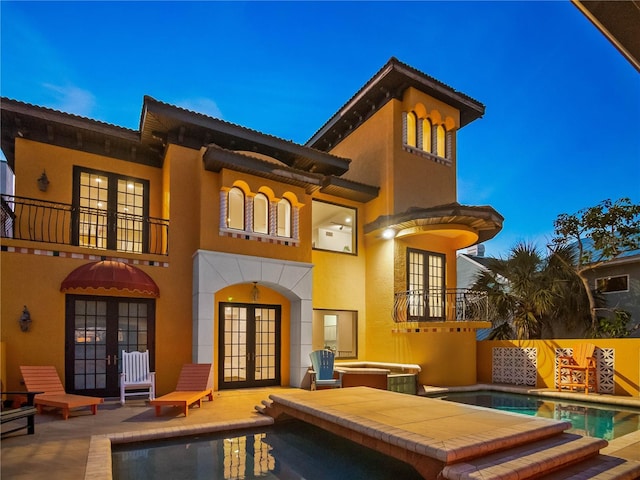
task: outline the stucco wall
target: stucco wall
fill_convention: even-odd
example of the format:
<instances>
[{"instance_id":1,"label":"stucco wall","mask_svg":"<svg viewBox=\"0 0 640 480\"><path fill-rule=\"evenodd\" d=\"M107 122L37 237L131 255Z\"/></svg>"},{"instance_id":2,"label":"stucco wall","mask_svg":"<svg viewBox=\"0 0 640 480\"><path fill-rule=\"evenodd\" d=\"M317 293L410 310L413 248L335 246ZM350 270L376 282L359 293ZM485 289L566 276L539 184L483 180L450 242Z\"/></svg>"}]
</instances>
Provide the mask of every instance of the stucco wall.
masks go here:
<instances>
[{"instance_id":1,"label":"stucco wall","mask_svg":"<svg viewBox=\"0 0 640 480\"><path fill-rule=\"evenodd\" d=\"M610 348L614 350L614 395L640 396L640 339L564 339L562 340L493 341L484 341L478 342L477 352L478 382L483 383L492 383L492 356L494 347L537 348L537 375L535 388L555 388L555 348L571 348L580 343L589 342L593 343L600 348Z\"/></svg>"}]
</instances>

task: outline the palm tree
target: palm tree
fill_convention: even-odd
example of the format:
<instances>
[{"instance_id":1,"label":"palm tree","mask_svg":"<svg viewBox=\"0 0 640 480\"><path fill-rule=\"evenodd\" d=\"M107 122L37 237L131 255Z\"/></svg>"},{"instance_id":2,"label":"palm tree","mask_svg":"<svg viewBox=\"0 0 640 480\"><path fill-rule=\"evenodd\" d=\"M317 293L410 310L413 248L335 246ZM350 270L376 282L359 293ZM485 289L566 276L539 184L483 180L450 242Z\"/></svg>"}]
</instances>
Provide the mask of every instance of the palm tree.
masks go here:
<instances>
[{"instance_id":1,"label":"palm tree","mask_svg":"<svg viewBox=\"0 0 640 480\"><path fill-rule=\"evenodd\" d=\"M585 291L583 282L577 274L574 267L577 263L577 250L569 246L560 246L554 250L547 260L546 270L549 277L550 287L556 298L555 307L549 315L547 323L550 327L561 325L570 330L588 333L591 322L591 309L589 297ZM597 306L601 306L604 302L603 296L594 292L594 301Z\"/></svg>"},{"instance_id":2,"label":"palm tree","mask_svg":"<svg viewBox=\"0 0 640 480\"><path fill-rule=\"evenodd\" d=\"M588 316L588 300L574 271L569 267L574 260L570 249L560 251L545 259L533 245L521 242L515 245L506 259L492 259L487 263L488 271L482 272L472 288L487 292L493 315L492 322L495 328L489 338L498 339L512 338L523 339L538 339L553 331L555 326L561 323L572 328L583 325Z\"/></svg>"}]
</instances>

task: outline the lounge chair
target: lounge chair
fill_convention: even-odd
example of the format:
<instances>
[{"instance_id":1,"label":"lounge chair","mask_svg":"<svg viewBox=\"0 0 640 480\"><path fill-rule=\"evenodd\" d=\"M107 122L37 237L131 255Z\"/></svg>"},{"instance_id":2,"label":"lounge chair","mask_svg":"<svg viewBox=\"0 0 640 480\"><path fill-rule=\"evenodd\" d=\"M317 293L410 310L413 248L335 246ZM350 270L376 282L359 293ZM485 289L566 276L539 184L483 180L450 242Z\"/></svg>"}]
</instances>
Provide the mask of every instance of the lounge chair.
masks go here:
<instances>
[{"instance_id":1,"label":"lounge chair","mask_svg":"<svg viewBox=\"0 0 640 480\"><path fill-rule=\"evenodd\" d=\"M155 412L156 416L160 416L162 406L179 406L186 417L188 415L189 406L196 404L201 407L203 397L208 397L209 402L213 400L213 381L212 364L184 364L181 370L175 391L149 401L151 405L155 406Z\"/></svg>"},{"instance_id":2,"label":"lounge chair","mask_svg":"<svg viewBox=\"0 0 640 480\"><path fill-rule=\"evenodd\" d=\"M327 386L335 388L342 388L342 382L343 372L337 370L338 378L334 378L334 353L330 350L326 350L311 351L310 356L312 365L311 376L311 389L314 390L318 387L323 387Z\"/></svg>"},{"instance_id":3,"label":"lounge chair","mask_svg":"<svg viewBox=\"0 0 640 480\"><path fill-rule=\"evenodd\" d=\"M122 372L120 375L120 401L123 406L125 403L125 397L145 395L152 401L155 397L155 372L150 372L149 363L149 351L142 352L134 351L128 353L123 349L121 362L122 368Z\"/></svg>"},{"instance_id":4,"label":"lounge chair","mask_svg":"<svg viewBox=\"0 0 640 480\"><path fill-rule=\"evenodd\" d=\"M576 388L584 388L585 394L589 393L590 388L597 393L598 389L597 368L597 363L594 355L595 345L590 343L585 343L577 345L573 349L573 354L570 356L558 356L558 372L557 370L558 392L564 387L569 387L570 391Z\"/></svg>"},{"instance_id":5,"label":"lounge chair","mask_svg":"<svg viewBox=\"0 0 640 480\"><path fill-rule=\"evenodd\" d=\"M54 366L19 366L27 391L34 391L45 392L35 396L35 405L39 413L42 413L43 406L61 408L63 419L68 420L70 409L80 407L89 406L93 415L97 414L97 406L105 401L101 398L66 393Z\"/></svg>"}]
</instances>

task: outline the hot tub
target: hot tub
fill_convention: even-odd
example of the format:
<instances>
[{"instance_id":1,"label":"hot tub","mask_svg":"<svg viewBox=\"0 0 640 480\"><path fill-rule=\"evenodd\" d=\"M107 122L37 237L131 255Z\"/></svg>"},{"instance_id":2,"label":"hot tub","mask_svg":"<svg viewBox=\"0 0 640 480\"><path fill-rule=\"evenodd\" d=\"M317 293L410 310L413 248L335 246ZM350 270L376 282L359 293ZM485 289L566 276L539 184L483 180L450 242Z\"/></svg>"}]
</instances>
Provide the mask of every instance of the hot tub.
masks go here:
<instances>
[{"instance_id":1,"label":"hot tub","mask_svg":"<svg viewBox=\"0 0 640 480\"><path fill-rule=\"evenodd\" d=\"M342 383L343 387L364 386L403 393L412 394L417 394L417 384L418 374L421 370L420 366L416 364L408 364L377 362L357 361L359 362L340 362L335 364L335 369L339 371L343 372Z\"/></svg>"}]
</instances>

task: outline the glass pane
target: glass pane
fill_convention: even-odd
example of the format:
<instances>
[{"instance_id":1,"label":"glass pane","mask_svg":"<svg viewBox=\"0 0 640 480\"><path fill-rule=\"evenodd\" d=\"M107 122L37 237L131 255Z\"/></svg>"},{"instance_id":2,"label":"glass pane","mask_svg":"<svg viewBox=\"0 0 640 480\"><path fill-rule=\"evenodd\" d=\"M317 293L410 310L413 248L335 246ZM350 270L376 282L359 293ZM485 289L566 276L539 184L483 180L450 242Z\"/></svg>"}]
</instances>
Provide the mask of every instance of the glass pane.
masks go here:
<instances>
[{"instance_id":1,"label":"glass pane","mask_svg":"<svg viewBox=\"0 0 640 480\"><path fill-rule=\"evenodd\" d=\"M277 235L283 237L291 237L291 205L289 201L285 199L281 199L278 203L277 210Z\"/></svg>"},{"instance_id":2,"label":"glass pane","mask_svg":"<svg viewBox=\"0 0 640 480\"><path fill-rule=\"evenodd\" d=\"M269 203L267 197L263 194L259 193L254 197L253 212L253 228L254 232L266 234L268 233L268 224L269 226L268 217Z\"/></svg>"},{"instance_id":3,"label":"glass pane","mask_svg":"<svg viewBox=\"0 0 640 480\"><path fill-rule=\"evenodd\" d=\"M314 249L318 249L352 254L356 252L356 238L357 222L356 209L331 204L314 200L312 202L312 244Z\"/></svg>"},{"instance_id":4,"label":"glass pane","mask_svg":"<svg viewBox=\"0 0 640 480\"><path fill-rule=\"evenodd\" d=\"M228 192L228 213L227 224L228 228L244 230L244 193L241 189L234 187Z\"/></svg>"}]
</instances>

